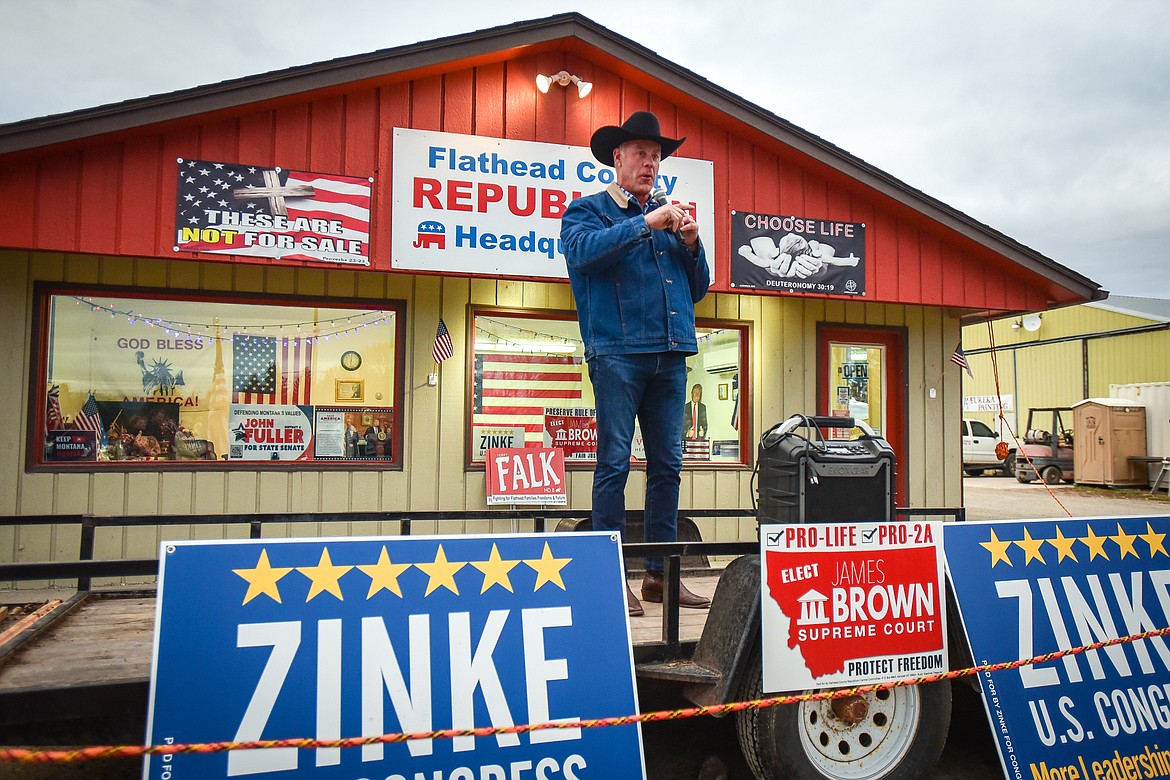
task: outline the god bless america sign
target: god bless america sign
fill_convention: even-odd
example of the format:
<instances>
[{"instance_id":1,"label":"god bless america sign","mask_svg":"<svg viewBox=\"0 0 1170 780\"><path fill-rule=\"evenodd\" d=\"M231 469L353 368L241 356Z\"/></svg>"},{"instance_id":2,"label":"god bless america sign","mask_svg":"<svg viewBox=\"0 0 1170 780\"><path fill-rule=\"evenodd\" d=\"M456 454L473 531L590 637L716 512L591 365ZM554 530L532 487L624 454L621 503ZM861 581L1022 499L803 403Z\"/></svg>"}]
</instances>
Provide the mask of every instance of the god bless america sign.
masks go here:
<instances>
[{"instance_id":1,"label":"god bless america sign","mask_svg":"<svg viewBox=\"0 0 1170 780\"><path fill-rule=\"evenodd\" d=\"M559 237L561 216L572 199L601 191L614 180L614 168L599 164L587 147L582 147L397 128L394 135L392 264L396 269L566 279L567 271ZM662 162L657 183L672 201L694 209L712 270L715 262L713 163L673 156Z\"/></svg>"},{"instance_id":2,"label":"god bless america sign","mask_svg":"<svg viewBox=\"0 0 1170 780\"><path fill-rule=\"evenodd\" d=\"M638 711L618 538L605 532L575 534L194 542L166 543L162 549L147 740L153 745L302 738L322 739L557 722L564 727L497 736L420 739L350 748L281 748L149 757L145 778L228 777L411 780L418 777L466 780L645 778L639 727L584 728L576 722Z\"/></svg>"}]
</instances>

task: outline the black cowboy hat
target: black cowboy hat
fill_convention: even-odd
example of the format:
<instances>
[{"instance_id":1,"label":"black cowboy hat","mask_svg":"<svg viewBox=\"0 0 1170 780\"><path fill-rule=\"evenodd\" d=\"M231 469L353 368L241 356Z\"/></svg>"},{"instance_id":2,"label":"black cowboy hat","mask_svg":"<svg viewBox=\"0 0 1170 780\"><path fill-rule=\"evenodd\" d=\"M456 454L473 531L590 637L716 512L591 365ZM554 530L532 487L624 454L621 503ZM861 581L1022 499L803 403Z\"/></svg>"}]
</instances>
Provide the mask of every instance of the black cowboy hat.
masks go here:
<instances>
[{"instance_id":1,"label":"black cowboy hat","mask_svg":"<svg viewBox=\"0 0 1170 780\"><path fill-rule=\"evenodd\" d=\"M657 142L661 147L661 158L665 159L675 152L686 139L670 139L662 136L658 119L653 113L645 111L636 111L620 126L604 126L595 131L591 138L590 147L596 159L605 165L613 166L613 150L628 140L647 140Z\"/></svg>"}]
</instances>

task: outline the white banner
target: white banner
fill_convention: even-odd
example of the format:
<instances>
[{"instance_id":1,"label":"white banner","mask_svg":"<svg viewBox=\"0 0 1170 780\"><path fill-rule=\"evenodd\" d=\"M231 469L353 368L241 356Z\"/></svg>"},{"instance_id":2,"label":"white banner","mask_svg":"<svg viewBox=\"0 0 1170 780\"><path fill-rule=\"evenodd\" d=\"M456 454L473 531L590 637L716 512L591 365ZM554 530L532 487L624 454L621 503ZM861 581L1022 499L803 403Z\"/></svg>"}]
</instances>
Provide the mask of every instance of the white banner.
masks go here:
<instances>
[{"instance_id":1,"label":"white banner","mask_svg":"<svg viewBox=\"0 0 1170 780\"><path fill-rule=\"evenodd\" d=\"M1013 411L1013 394L1004 394L999 396L993 395L963 396L962 401L962 412L999 412L1002 404L1003 411Z\"/></svg>"},{"instance_id":2,"label":"white banner","mask_svg":"<svg viewBox=\"0 0 1170 780\"><path fill-rule=\"evenodd\" d=\"M603 190L614 178L613 168L598 164L587 147L582 147L396 128L393 153L392 266L396 269L484 275L567 279L567 270L559 238L561 217L571 199ZM710 161L671 157L662 162L658 183L674 202L693 207L714 279L715 256L713 166Z\"/></svg>"}]
</instances>

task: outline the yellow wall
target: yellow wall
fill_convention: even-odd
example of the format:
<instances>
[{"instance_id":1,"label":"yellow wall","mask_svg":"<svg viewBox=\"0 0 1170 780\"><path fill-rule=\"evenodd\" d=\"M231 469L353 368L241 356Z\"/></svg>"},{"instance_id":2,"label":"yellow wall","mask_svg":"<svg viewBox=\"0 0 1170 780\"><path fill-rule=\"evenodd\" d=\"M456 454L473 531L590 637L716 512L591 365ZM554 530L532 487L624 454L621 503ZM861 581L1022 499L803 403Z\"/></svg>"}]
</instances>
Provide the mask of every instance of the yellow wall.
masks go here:
<instances>
[{"instance_id":1,"label":"yellow wall","mask_svg":"<svg viewBox=\"0 0 1170 780\"><path fill-rule=\"evenodd\" d=\"M1089 339L1080 338L1160 324L1157 320L1084 305L1043 312L1040 328L1033 332L1011 326L1022 317L1010 317L992 321L963 327L961 336L975 378L963 377L963 395L995 395L997 372L999 393L1013 395L1014 411L1005 414L1016 433L1025 425L1028 407L1069 406L1085 398L1110 397L1109 384L1170 381L1170 329ZM987 411L964 414L995 426L996 415ZM987 350L994 343L995 351L970 354L976 350ZM1070 340L1048 344L1057 338ZM1089 377L1086 394L1085 371Z\"/></svg>"},{"instance_id":2,"label":"yellow wall","mask_svg":"<svg viewBox=\"0 0 1170 780\"><path fill-rule=\"evenodd\" d=\"M0 408L1 429L8 432L0 449L0 514L81 514L112 515L266 513L485 509L484 472L464 470L465 334L468 304L570 310L573 301L567 284L361 272L342 269L307 269L0 251L0 322L4 324L3 365L14 367L0 376L5 402ZM406 300L406 387L403 402L404 470L355 469L351 471L171 471L60 473L25 473L33 284L40 280L171 289L360 298ZM796 412L816 411L816 327L819 322L906 327L908 334L909 457L897 467L909 473L909 506L960 506L960 448L954 438L941 435L944 421L960 417L959 370L948 360L959 335L958 314L931 308L785 297L712 294L699 304L698 316L746 321L751 324L751 402L749 450L764 429ZM751 470L686 469L683 474L680 504L683 508L751 508ZM154 557L161 539L241 537L247 528L212 526L127 529L99 534L97 557ZM0 527L0 560L43 560L76 558L77 529L30 525L23 528ZM265 529L266 535L345 535L397 533L397 523L304 523ZM443 364L438 387L427 387L435 325L440 313L455 337L455 356ZM507 520L414 525L414 533L504 532L514 530ZM707 519L699 524L706 540L755 539L754 521L722 524ZM586 508L590 505L591 471L569 472L569 508ZM641 507L644 472L633 471L627 491L627 506Z\"/></svg>"}]
</instances>

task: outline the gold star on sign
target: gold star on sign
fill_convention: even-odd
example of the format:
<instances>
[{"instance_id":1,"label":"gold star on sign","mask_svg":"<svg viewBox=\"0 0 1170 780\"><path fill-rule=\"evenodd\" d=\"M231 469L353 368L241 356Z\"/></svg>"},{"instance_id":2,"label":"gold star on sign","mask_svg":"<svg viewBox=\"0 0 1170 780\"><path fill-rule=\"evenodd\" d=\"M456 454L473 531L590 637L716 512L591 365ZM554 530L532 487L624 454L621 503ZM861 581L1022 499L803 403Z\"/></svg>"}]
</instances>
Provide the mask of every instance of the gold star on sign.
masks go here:
<instances>
[{"instance_id":1,"label":"gold star on sign","mask_svg":"<svg viewBox=\"0 0 1170 780\"><path fill-rule=\"evenodd\" d=\"M1033 540L1029 532L1026 527L1024 530L1024 539L1016 541L1013 543L1025 551L1025 566L1034 559L1038 560L1043 564L1047 564L1040 552L1040 547L1044 544L1044 540Z\"/></svg>"},{"instance_id":2,"label":"gold star on sign","mask_svg":"<svg viewBox=\"0 0 1170 780\"><path fill-rule=\"evenodd\" d=\"M293 570L291 567L285 568L275 568L270 565L266 549L262 549L257 565L252 569L232 569L235 573L247 581L249 586L242 604L246 604L260 594L269 595L276 603L282 603L276 582Z\"/></svg>"},{"instance_id":3,"label":"gold star on sign","mask_svg":"<svg viewBox=\"0 0 1170 780\"><path fill-rule=\"evenodd\" d=\"M1110 560L1104 548L1105 543L1109 537L1105 536L1096 536L1091 527L1087 527L1087 536L1079 539L1089 548L1090 554L1090 562L1099 555L1107 560Z\"/></svg>"},{"instance_id":4,"label":"gold star on sign","mask_svg":"<svg viewBox=\"0 0 1170 780\"><path fill-rule=\"evenodd\" d=\"M992 568L1001 560L1009 566L1013 566L1007 554L1007 551L1013 543L1009 541L1000 541L993 528L991 532L991 538L989 542L978 543L990 552L992 557Z\"/></svg>"},{"instance_id":5,"label":"gold star on sign","mask_svg":"<svg viewBox=\"0 0 1170 780\"><path fill-rule=\"evenodd\" d=\"M1058 550L1058 563L1066 558L1071 558L1074 562L1078 562L1072 550L1073 545L1078 541L1076 537L1069 538L1064 536L1059 526L1057 526L1055 539L1046 540L1047 542Z\"/></svg>"},{"instance_id":6,"label":"gold star on sign","mask_svg":"<svg viewBox=\"0 0 1170 780\"><path fill-rule=\"evenodd\" d=\"M333 594L338 600L344 600L339 583L340 578L354 566L336 566L332 564L327 548L323 548L318 565L309 567L296 567L299 572L310 578L312 584L305 602L312 600L316 595L326 591Z\"/></svg>"},{"instance_id":7,"label":"gold star on sign","mask_svg":"<svg viewBox=\"0 0 1170 780\"><path fill-rule=\"evenodd\" d=\"M519 564L520 560L508 561L502 560L499 554L497 545L493 543L489 559L483 562L472 562L472 565L484 574L484 580L481 590L481 594L486 592L491 587L498 584L510 592L514 592L508 576L510 570Z\"/></svg>"},{"instance_id":8,"label":"gold star on sign","mask_svg":"<svg viewBox=\"0 0 1170 780\"><path fill-rule=\"evenodd\" d=\"M1149 545L1151 558L1159 551L1164 555L1169 555L1163 543L1166 534L1161 534L1155 533L1148 521L1147 524L1147 533L1139 536Z\"/></svg>"},{"instance_id":9,"label":"gold star on sign","mask_svg":"<svg viewBox=\"0 0 1170 780\"><path fill-rule=\"evenodd\" d=\"M1125 533L1119 522L1117 525L1117 534L1109 537L1118 544L1121 551L1121 559L1123 560L1128 553L1140 558L1134 547L1135 540L1139 537L1136 535Z\"/></svg>"},{"instance_id":10,"label":"gold star on sign","mask_svg":"<svg viewBox=\"0 0 1170 780\"><path fill-rule=\"evenodd\" d=\"M430 578L424 596L429 595L440 586L445 587L456 595L460 595L454 579L455 573L464 566L466 562L448 562L441 544L439 544L435 559L432 563L419 563L413 564L425 572Z\"/></svg>"},{"instance_id":11,"label":"gold star on sign","mask_svg":"<svg viewBox=\"0 0 1170 780\"><path fill-rule=\"evenodd\" d=\"M541 558L532 560L524 560L524 563L536 571L538 575L534 587L534 592L547 583L552 583L566 591L560 572L571 560L571 558L553 558L549 545L546 541Z\"/></svg>"},{"instance_id":12,"label":"gold star on sign","mask_svg":"<svg viewBox=\"0 0 1170 780\"><path fill-rule=\"evenodd\" d=\"M367 600L383 589L390 591L401 598L403 595L397 579L405 570L410 568L411 564L392 564L389 558L387 548L383 546L377 563L373 565L359 565L357 568L371 578L371 582L367 596Z\"/></svg>"}]
</instances>

